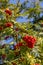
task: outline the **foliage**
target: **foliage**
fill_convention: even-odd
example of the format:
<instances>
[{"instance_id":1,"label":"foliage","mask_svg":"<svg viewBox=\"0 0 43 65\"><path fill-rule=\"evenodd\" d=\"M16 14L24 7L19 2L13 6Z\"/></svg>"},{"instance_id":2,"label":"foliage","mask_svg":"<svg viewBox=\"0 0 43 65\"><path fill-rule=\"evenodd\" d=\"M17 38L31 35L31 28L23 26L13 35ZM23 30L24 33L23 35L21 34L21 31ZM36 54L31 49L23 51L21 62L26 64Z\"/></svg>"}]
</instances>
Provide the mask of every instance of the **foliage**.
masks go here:
<instances>
[{"instance_id":1,"label":"foliage","mask_svg":"<svg viewBox=\"0 0 43 65\"><path fill-rule=\"evenodd\" d=\"M40 21L36 21L36 17L37 19L41 17L39 16L40 14L40 8L38 4L34 4L37 6L30 8L32 7L28 8L28 6L26 9L26 5L28 1L29 2L28 0L26 1L22 4L19 2L19 0L18 1L18 3L16 4L11 4L7 3L10 1L8 0L0 0L0 5L1 3L0 8L0 62L1 60L0 64L5 65L43 65L43 36L39 35L41 34L39 33L42 32L43 28L43 23L40 22L41 23L37 23L33 24L29 22L20 23L16 22L16 20L19 16L20 17L27 15L29 17L27 18L34 17L36 22L38 22ZM13 42L11 42L8 44L2 41L5 40L6 40L10 38L13 37ZM24 11L22 14L21 12L24 10ZM38 25L39 27L40 28L37 27ZM40 30L40 32L38 31Z\"/></svg>"}]
</instances>

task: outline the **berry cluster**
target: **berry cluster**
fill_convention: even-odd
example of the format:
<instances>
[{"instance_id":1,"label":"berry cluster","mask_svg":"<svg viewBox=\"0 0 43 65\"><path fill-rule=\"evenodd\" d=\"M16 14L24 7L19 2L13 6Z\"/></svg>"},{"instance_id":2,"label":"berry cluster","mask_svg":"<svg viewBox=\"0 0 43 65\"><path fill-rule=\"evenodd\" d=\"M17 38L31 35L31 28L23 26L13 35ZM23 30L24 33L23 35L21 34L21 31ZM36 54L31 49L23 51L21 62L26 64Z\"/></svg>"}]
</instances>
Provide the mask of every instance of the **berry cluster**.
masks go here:
<instances>
[{"instance_id":1,"label":"berry cluster","mask_svg":"<svg viewBox=\"0 0 43 65\"><path fill-rule=\"evenodd\" d=\"M17 43L14 47L14 49L20 48L20 47L24 45L22 44L24 43L21 42Z\"/></svg>"},{"instance_id":2,"label":"berry cluster","mask_svg":"<svg viewBox=\"0 0 43 65\"><path fill-rule=\"evenodd\" d=\"M6 22L5 25L5 27L10 27L14 25L10 22Z\"/></svg>"},{"instance_id":3,"label":"berry cluster","mask_svg":"<svg viewBox=\"0 0 43 65\"><path fill-rule=\"evenodd\" d=\"M6 22L2 27L0 24L0 31L1 31L5 28L3 27L7 28L5 27L10 27L14 25L10 22Z\"/></svg>"},{"instance_id":4,"label":"berry cluster","mask_svg":"<svg viewBox=\"0 0 43 65\"><path fill-rule=\"evenodd\" d=\"M36 41L36 38L32 37L34 36L29 36L27 35L23 37L23 39L26 43L26 44L29 48L33 48Z\"/></svg>"},{"instance_id":5,"label":"berry cluster","mask_svg":"<svg viewBox=\"0 0 43 65\"><path fill-rule=\"evenodd\" d=\"M5 10L6 14L7 14L11 15L12 13L12 11L8 9Z\"/></svg>"}]
</instances>

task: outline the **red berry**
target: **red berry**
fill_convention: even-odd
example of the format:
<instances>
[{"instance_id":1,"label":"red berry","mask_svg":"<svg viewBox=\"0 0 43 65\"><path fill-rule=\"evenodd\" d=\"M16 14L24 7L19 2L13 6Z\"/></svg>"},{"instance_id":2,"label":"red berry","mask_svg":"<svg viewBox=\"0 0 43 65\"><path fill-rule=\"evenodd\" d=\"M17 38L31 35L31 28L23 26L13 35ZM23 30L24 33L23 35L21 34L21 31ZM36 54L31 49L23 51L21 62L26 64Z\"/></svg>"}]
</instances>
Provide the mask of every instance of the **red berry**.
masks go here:
<instances>
[{"instance_id":1,"label":"red berry","mask_svg":"<svg viewBox=\"0 0 43 65\"><path fill-rule=\"evenodd\" d=\"M22 38L24 39L22 40L27 41L28 37L28 35L27 35Z\"/></svg>"},{"instance_id":2,"label":"red berry","mask_svg":"<svg viewBox=\"0 0 43 65\"><path fill-rule=\"evenodd\" d=\"M6 54L2 54L2 59L5 59L6 58Z\"/></svg>"},{"instance_id":3,"label":"red berry","mask_svg":"<svg viewBox=\"0 0 43 65\"><path fill-rule=\"evenodd\" d=\"M18 28L15 28L16 31L18 31Z\"/></svg>"},{"instance_id":4,"label":"red berry","mask_svg":"<svg viewBox=\"0 0 43 65\"><path fill-rule=\"evenodd\" d=\"M23 44L24 43L20 42L19 41L18 46L23 46Z\"/></svg>"},{"instance_id":5,"label":"red berry","mask_svg":"<svg viewBox=\"0 0 43 65\"><path fill-rule=\"evenodd\" d=\"M21 42L17 43L14 47L15 49L19 48L18 49L22 46L23 46L23 43Z\"/></svg>"},{"instance_id":6,"label":"red berry","mask_svg":"<svg viewBox=\"0 0 43 65\"><path fill-rule=\"evenodd\" d=\"M2 28L4 27L0 26L0 31L4 29Z\"/></svg>"},{"instance_id":7,"label":"red berry","mask_svg":"<svg viewBox=\"0 0 43 65\"><path fill-rule=\"evenodd\" d=\"M5 25L6 27L10 27L14 25L10 22L6 22Z\"/></svg>"},{"instance_id":8,"label":"red berry","mask_svg":"<svg viewBox=\"0 0 43 65\"><path fill-rule=\"evenodd\" d=\"M10 10L5 10L6 14L7 14L11 15L12 13L12 11Z\"/></svg>"},{"instance_id":9,"label":"red berry","mask_svg":"<svg viewBox=\"0 0 43 65\"><path fill-rule=\"evenodd\" d=\"M30 43L27 43L27 47L32 48L34 47L34 43L33 45L30 41Z\"/></svg>"}]
</instances>

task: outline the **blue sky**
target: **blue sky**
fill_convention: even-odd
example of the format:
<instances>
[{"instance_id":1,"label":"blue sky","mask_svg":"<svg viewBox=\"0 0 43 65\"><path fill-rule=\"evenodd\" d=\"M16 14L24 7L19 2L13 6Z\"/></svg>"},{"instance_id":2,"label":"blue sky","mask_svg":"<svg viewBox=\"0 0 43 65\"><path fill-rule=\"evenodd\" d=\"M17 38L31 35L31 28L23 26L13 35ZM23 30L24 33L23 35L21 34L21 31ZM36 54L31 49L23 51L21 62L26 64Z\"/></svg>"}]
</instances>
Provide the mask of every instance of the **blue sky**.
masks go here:
<instances>
[{"instance_id":1,"label":"blue sky","mask_svg":"<svg viewBox=\"0 0 43 65\"><path fill-rule=\"evenodd\" d=\"M30 20L25 18L27 17L25 17L17 19L18 22L26 22ZM10 3L16 4L17 0L10 0ZM40 1L40 5L43 9L43 0L41 3ZM21 4L22 3L27 0L20 0ZM41 12L41 17L43 15ZM32 18L31 20L33 20ZM28 5L29 5L29 4L28 3Z\"/></svg>"}]
</instances>

